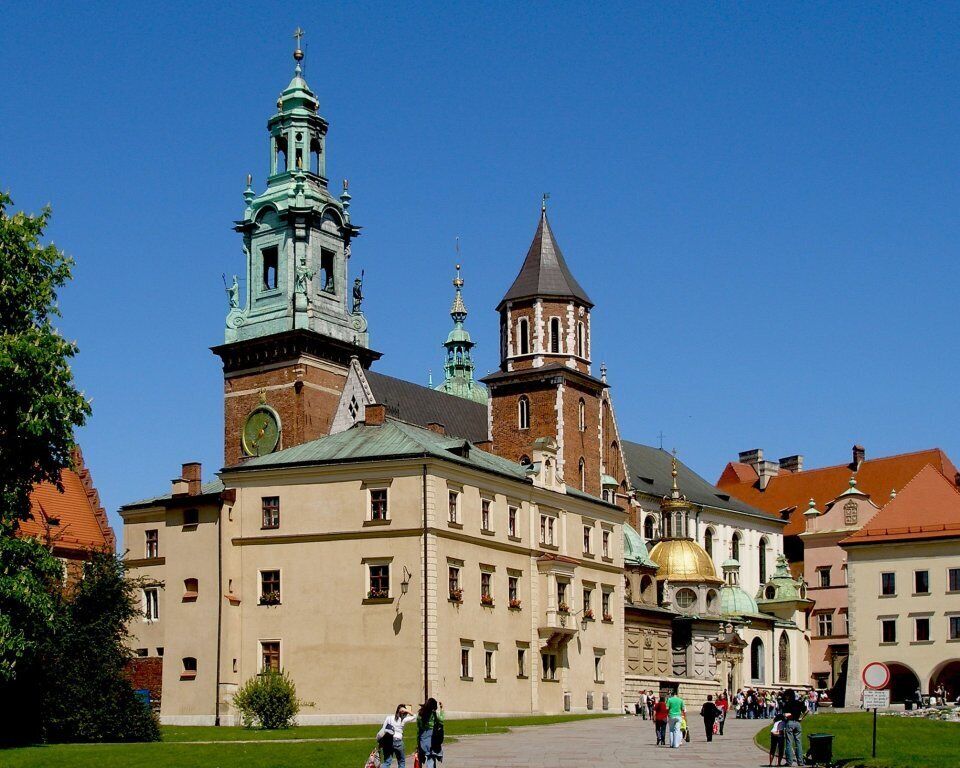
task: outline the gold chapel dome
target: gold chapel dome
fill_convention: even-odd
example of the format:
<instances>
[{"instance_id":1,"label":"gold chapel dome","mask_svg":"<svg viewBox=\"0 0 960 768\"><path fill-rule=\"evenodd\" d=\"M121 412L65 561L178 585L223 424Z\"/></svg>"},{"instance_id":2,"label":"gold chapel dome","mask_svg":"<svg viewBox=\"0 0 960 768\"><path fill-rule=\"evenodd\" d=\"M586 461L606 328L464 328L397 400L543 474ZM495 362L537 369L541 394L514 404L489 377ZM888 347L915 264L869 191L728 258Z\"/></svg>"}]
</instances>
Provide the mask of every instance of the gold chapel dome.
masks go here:
<instances>
[{"instance_id":1,"label":"gold chapel dome","mask_svg":"<svg viewBox=\"0 0 960 768\"><path fill-rule=\"evenodd\" d=\"M650 553L650 557L659 567L656 579L685 582L713 582L719 584L723 581L718 578L712 559L698 543L690 539L680 538L662 540L654 546Z\"/></svg>"}]
</instances>

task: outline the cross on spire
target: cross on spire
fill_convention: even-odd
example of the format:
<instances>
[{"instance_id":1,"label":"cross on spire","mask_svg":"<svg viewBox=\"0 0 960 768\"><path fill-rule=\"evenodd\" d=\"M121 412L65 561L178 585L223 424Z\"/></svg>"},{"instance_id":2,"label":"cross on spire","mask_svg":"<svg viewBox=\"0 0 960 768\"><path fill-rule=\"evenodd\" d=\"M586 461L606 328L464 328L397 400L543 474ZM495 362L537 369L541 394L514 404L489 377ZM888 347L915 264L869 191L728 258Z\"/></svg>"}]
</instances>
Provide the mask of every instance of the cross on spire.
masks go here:
<instances>
[{"instance_id":1,"label":"cross on spire","mask_svg":"<svg viewBox=\"0 0 960 768\"><path fill-rule=\"evenodd\" d=\"M300 62L304 57L304 53L301 47L301 39L305 34L301 27L298 26L293 35L296 40L296 47L293 56L297 63L297 70L299 71Z\"/></svg>"},{"instance_id":2,"label":"cross on spire","mask_svg":"<svg viewBox=\"0 0 960 768\"><path fill-rule=\"evenodd\" d=\"M541 211L544 212L546 211L547 201L550 197L550 193L544 192L542 195L542 202Z\"/></svg>"},{"instance_id":3,"label":"cross on spire","mask_svg":"<svg viewBox=\"0 0 960 768\"><path fill-rule=\"evenodd\" d=\"M662 430L658 433L659 445L660 450L663 450L663 440L666 435L664 434Z\"/></svg>"}]
</instances>

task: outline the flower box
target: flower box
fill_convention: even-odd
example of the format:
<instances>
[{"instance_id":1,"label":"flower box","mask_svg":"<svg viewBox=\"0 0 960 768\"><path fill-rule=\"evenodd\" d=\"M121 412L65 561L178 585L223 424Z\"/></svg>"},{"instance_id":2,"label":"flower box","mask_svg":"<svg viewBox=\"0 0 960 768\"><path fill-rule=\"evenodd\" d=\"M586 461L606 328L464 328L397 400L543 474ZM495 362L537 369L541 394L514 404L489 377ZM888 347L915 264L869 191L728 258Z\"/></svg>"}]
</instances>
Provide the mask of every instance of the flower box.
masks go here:
<instances>
[{"instance_id":1,"label":"flower box","mask_svg":"<svg viewBox=\"0 0 960 768\"><path fill-rule=\"evenodd\" d=\"M570 609L568 604L564 602L561 602L558 607L558 611L565 614L568 613Z\"/></svg>"},{"instance_id":2,"label":"flower box","mask_svg":"<svg viewBox=\"0 0 960 768\"><path fill-rule=\"evenodd\" d=\"M520 610L522 603L520 599L514 598L509 601L509 608L512 610Z\"/></svg>"},{"instance_id":3,"label":"flower box","mask_svg":"<svg viewBox=\"0 0 960 768\"><path fill-rule=\"evenodd\" d=\"M604 613L602 618L604 622L612 622L613 618L612 614L608 613Z\"/></svg>"},{"instance_id":4,"label":"flower box","mask_svg":"<svg viewBox=\"0 0 960 768\"><path fill-rule=\"evenodd\" d=\"M594 613L592 609L586 609L583 613L583 620L594 620Z\"/></svg>"},{"instance_id":5,"label":"flower box","mask_svg":"<svg viewBox=\"0 0 960 768\"><path fill-rule=\"evenodd\" d=\"M481 604L485 606L494 606L494 601L492 595L486 594L482 594L480 600Z\"/></svg>"},{"instance_id":6,"label":"flower box","mask_svg":"<svg viewBox=\"0 0 960 768\"><path fill-rule=\"evenodd\" d=\"M371 589L368 593L368 599L384 599L389 598L389 591L381 589Z\"/></svg>"},{"instance_id":7,"label":"flower box","mask_svg":"<svg viewBox=\"0 0 960 768\"><path fill-rule=\"evenodd\" d=\"M268 592L261 594L259 601L260 605L280 605L280 592Z\"/></svg>"},{"instance_id":8,"label":"flower box","mask_svg":"<svg viewBox=\"0 0 960 768\"><path fill-rule=\"evenodd\" d=\"M462 602L463 593L463 589L451 589L449 592L449 597L450 601L455 602Z\"/></svg>"}]
</instances>

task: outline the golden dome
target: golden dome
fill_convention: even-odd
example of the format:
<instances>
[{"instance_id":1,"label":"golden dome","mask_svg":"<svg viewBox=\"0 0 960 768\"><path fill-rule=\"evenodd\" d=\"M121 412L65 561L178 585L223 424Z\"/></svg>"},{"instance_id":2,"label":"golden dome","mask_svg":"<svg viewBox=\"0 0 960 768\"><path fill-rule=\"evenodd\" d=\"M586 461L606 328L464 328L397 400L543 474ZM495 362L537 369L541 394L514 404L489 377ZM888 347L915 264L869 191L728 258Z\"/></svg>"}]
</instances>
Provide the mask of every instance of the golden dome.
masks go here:
<instances>
[{"instance_id":1,"label":"golden dome","mask_svg":"<svg viewBox=\"0 0 960 768\"><path fill-rule=\"evenodd\" d=\"M717 576L712 559L698 543L689 539L667 539L656 544L650 553L650 557L659 567L656 579L674 581L723 583Z\"/></svg>"}]
</instances>

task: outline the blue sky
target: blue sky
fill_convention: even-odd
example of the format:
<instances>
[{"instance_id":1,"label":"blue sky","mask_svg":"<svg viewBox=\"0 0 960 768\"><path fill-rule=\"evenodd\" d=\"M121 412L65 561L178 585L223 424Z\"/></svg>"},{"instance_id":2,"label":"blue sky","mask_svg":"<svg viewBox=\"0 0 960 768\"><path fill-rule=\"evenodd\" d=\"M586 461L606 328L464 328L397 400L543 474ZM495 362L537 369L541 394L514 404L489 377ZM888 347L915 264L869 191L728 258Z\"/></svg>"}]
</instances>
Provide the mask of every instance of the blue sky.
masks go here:
<instances>
[{"instance_id":1,"label":"blue sky","mask_svg":"<svg viewBox=\"0 0 960 768\"><path fill-rule=\"evenodd\" d=\"M53 204L52 239L76 259L75 281L62 294L63 329L82 349L74 370L95 411L79 437L110 516L126 501L164 491L184 460L201 460L209 477L222 459L222 377L209 347L221 342L226 305L220 274L242 270L240 239L230 226L241 214L245 174L261 189L269 161L265 122L292 73L292 30L305 28L306 76L330 122L328 169L331 179L351 178L353 220L364 229L354 248L352 270L366 269L367 318L384 373L420 381L441 369L457 234L461 237L466 300L481 373L497 367L497 303L518 269L536 225L541 192L550 191L550 221L572 269L594 300L594 363L606 362L624 437L670 448L711 480L738 451L762 446L771 458L802 452L809 467L846 461L855 440L873 456L939 446L960 460L960 443L952 406L960 373L956 350L956 253L960 235L960 5L915 3L343 4L295 3L21 4L6 6L0 32L0 183L25 210Z\"/></svg>"}]
</instances>

